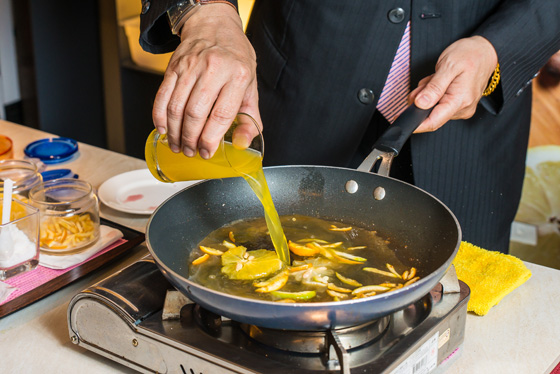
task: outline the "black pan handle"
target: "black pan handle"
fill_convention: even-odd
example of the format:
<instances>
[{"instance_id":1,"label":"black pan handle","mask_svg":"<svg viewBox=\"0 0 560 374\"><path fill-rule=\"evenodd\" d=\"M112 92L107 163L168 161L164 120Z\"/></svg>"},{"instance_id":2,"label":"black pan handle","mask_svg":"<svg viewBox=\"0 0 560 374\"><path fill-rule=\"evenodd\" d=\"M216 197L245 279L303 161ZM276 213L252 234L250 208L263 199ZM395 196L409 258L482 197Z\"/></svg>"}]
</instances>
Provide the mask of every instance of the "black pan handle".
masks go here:
<instances>
[{"instance_id":1,"label":"black pan handle","mask_svg":"<svg viewBox=\"0 0 560 374\"><path fill-rule=\"evenodd\" d=\"M377 172L380 175L388 176L393 158L398 155L406 141L418 127L429 115L433 108L423 110L413 104L406 109L379 139L375 143L371 152L357 169L359 171L365 171L370 172L381 159L381 163Z\"/></svg>"},{"instance_id":2,"label":"black pan handle","mask_svg":"<svg viewBox=\"0 0 560 374\"><path fill-rule=\"evenodd\" d=\"M394 156L397 156L408 139L419 126L430 114L433 108L427 109L419 109L416 105L412 104L403 112L381 137L377 140L372 149L377 149L384 152L390 152L394 153Z\"/></svg>"}]
</instances>

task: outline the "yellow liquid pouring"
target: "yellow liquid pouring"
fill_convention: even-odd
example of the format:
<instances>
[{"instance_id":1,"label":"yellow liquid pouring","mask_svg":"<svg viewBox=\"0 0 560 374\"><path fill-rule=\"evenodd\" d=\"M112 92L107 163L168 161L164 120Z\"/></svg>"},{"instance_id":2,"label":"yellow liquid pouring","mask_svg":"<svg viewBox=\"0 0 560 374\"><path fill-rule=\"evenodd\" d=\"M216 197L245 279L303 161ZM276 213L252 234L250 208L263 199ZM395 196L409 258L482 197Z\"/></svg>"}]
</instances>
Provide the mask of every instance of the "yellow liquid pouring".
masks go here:
<instances>
[{"instance_id":1,"label":"yellow liquid pouring","mask_svg":"<svg viewBox=\"0 0 560 374\"><path fill-rule=\"evenodd\" d=\"M263 206L265 218L272 242L279 257L285 264L290 264L290 254L286 239L268 187L262 166L261 153L248 149L239 149L227 142L222 142L215 154L210 160L203 159L198 154L194 157L190 158L181 153L173 153L167 144L165 136L156 141L157 132L154 130L150 135L146 143L145 155L148 168L155 177L164 182L169 182L236 177L243 177L247 182Z\"/></svg>"}]
</instances>

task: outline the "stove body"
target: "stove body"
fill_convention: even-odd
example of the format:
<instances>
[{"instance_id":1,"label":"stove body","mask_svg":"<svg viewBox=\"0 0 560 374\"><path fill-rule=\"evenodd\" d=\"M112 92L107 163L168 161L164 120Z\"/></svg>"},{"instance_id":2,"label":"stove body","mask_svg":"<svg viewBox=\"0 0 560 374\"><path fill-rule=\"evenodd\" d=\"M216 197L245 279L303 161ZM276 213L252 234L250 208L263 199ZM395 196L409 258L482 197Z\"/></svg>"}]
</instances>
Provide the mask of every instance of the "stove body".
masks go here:
<instances>
[{"instance_id":1,"label":"stove body","mask_svg":"<svg viewBox=\"0 0 560 374\"><path fill-rule=\"evenodd\" d=\"M211 374L216 373L302 373L341 373L345 374L366 373L416 374L443 371L447 362L458 355L464 338L467 304L470 293L469 287L460 281L460 293L443 293L441 283L420 300L404 309L370 323L346 329L321 332L306 332L271 330L238 323L207 311L195 304L187 304L181 310L180 320L162 320L162 311L167 290L172 288L149 256L81 292L71 300L68 310L69 331L72 342L143 373Z\"/></svg>"}]
</instances>

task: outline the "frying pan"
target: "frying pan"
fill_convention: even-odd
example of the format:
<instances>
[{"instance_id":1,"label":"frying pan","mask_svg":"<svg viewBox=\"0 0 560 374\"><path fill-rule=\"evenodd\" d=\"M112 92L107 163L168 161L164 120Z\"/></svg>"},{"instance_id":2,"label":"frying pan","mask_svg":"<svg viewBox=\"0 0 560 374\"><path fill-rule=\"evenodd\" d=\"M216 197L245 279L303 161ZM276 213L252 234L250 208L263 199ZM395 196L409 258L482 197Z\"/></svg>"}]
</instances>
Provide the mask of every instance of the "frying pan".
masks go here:
<instances>
[{"instance_id":1,"label":"frying pan","mask_svg":"<svg viewBox=\"0 0 560 374\"><path fill-rule=\"evenodd\" d=\"M190 253L200 241L216 229L237 220L263 216L262 206L243 178L236 178L205 181L189 187L166 200L151 216L146 231L146 241L149 250L159 268L172 285L202 307L236 321L268 328L313 331L355 326L400 310L422 298L438 283L456 255L461 239L461 231L457 220L449 209L432 195L410 184L388 177L391 161L414 130L430 112L410 106L377 142L372 152L357 170L344 168L320 166L285 166L264 168L265 174L275 205L280 215L297 214L338 221L376 231L383 237L390 238L396 255L405 265L417 267L421 280L395 291L366 298L333 302L303 303L280 303L240 297L210 289L189 280ZM380 161L378 174L368 172Z\"/></svg>"}]
</instances>

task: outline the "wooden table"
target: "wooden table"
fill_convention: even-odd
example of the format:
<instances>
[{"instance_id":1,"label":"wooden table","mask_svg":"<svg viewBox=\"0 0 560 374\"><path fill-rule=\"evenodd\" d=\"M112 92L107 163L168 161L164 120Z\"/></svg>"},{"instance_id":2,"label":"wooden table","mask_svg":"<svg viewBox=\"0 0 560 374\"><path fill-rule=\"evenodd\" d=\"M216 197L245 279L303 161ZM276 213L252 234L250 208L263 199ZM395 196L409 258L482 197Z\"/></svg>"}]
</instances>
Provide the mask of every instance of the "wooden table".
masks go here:
<instances>
[{"instance_id":1,"label":"wooden table","mask_svg":"<svg viewBox=\"0 0 560 374\"><path fill-rule=\"evenodd\" d=\"M526 373L548 374L560 359L560 319L557 314L560 307L560 271L532 264L525 263L534 274L527 282L507 296L485 316L467 315L464 348L462 354L446 369L445 374ZM148 252L143 244L118 259L49 296L19 311L0 319L0 346L2 357L0 361L0 373L69 373L74 374L135 373L132 370L71 343L69 338L66 314L69 300L81 290L145 256ZM97 187L106 179L119 173L146 167L143 161L80 143L80 157L64 165L78 173L81 178L90 182ZM15 145L15 157L23 157L22 148L30 142L50 135L42 132L0 121L0 133L13 138ZM128 215L102 206L102 215L110 220L143 231L149 217Z\"/></svg>"},{"instance_id":2,"label":"wooden table","mask_svg":"<svg viewBox=\"0 0 560 374\"><path fill-rule=\"evenodd\" d=\"M82 143L79 143L79 155L68 162L48 166L47 170L63 168L68 168L80 175L80 179L90 182L94 188L99 188L102 183L111 177L132 170L147 168L145 161ZM53 137L51 134L8 122L0 120L0 134L7 136L12 139L14 146L14 151L13 158L22 160L25 156L23 151L26 145L36 140ZM120 212L101 204L101 216L111 221L116 222L143 232L149 216L145 215L135 215Z\"/></svg>"}]
</instances>

